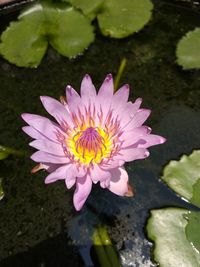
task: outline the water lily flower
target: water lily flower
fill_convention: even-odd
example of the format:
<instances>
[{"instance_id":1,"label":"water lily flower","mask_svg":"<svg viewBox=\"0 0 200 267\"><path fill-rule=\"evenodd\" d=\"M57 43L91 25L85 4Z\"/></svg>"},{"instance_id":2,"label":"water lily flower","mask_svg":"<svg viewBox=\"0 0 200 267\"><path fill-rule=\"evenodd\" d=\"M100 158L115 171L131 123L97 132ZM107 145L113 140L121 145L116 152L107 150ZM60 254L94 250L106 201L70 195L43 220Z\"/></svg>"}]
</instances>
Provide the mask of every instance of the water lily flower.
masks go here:
<instances>
[{"instance_id":1,"label":"water lily flower","mask_svg":"<svg viewBox=\"0 0 200 267\"><path fill-rule=\"evenodd\" d=\"M85 75L81 83L80 96L69 84L66 88L66 98L62 97L60 102L48 96L41 96L41 101L44 107L49 114L54 117L55 121L42 116L26 113L22 114L22 118L29 126L23 127L23 131L34 139L29 145L39 150L31 156L32 160L39 163L33 170L33 173L40 169L44 169L49 173L45 180L46 184L54 182L61 179L65 180L66 186L69 189L75 185L76 187L73 199L74 205L77 211L81 209L91 191L93 183L100 183L101 188L107 188L112 192L120 196L128 196L132 195L131 188L128 183L128 175L123 166L125 162L129 162L134 160L143 159L149 156L149 152L147 148L154 145L165 143L165 138L157 135L151 134L151 128L142 125L150 115L150 110L140 108L142 101L140 97L133 103L128 101L129 93L129 85L123 86L114 94L113 78L109 73L97 93L95 88L89 75Z\"/></svg>"}]
</instances>

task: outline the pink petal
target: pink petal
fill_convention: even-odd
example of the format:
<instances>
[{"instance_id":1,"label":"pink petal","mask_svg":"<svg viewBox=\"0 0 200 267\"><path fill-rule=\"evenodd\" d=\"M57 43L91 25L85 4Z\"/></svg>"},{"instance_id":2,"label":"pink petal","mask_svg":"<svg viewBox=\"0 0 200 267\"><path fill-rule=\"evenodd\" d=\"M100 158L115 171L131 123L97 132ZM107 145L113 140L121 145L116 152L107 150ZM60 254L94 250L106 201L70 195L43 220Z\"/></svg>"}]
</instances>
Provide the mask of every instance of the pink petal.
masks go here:
<instances>
[{"instance_id":1,"label":"pink petal","mask_svg":"<svg viewBox=\"0 0 200 267\"><path fill-rule=\"evenodd\" d=\"M65 165L58 168L54 171L52 172L46 177L45 182L47 184L52 183L58 180L62 179L66 179L67 173L67 171L71 165L69 164L67 165Z\"/></svg>"},{"instance_id":2,"label":"pink petal","mask_svg":"<svg viewBox=\"0 0 200 267\"><path fill-rule=\"evenodd\" d=\"M124 127L124 130L129 131L133 130L133 129L142 125L146 120L149 116L151 112L150 110L146 109L141 109L137 111L132 119L129 124Z\"/></svg>"},{"instance_id":3,"label":"pink petal","mask_svg":"<svg viewBox=\"0 0 200 267\"><path fill-rule=\"evenodd\" d=\"M121 121L121 125L122 129L126 127L131 121L134 117L140 106L142 102L142 100L143 99L139 98L133 103L132 102L128 102L119 107L114 109L113 114L114 117L118 117Z\"/></svg>"},{"instance_id":4,"label":"pink petal","mask_svg":"<svg viewBox=\"0 0 200 267\"><path fill-rule=\"evenodd\" d=\"M31 159L36 162L43 163L49 163L60 164L64 164L69 163L69 159L66 157L57 156L52 154L50 154L46 152L40 151L38 151L33 154L32 153Z\"/></svg>"},{"instance_id":5,"label":"pink petal","mask_svg":"<svg viewBox=\"0 0 200 267\"><path fill-rule=\"evenodd\" d=\"M102 125L104 125L106 119L109 111L110 111L111 105L112 104L114 87L112 75L110 73L105 79L102 85L99 90L97 100L95 104L95 106L100 113L102 112L103 115L102 120Z\"/></svg>"},{"instance_id":6,"label":"pink petal","mask_svg":"<svg viewBox=\"0 0 200 267\"><path fill-rule=\"evenodd\" d=\"M58 168L64 165L62 164L56 164L50 163L46 163L44 164L40 164L43 166L43 170L44 169L49 173L53 172L54 171Z\"/></svg>"},{"instance_id":7,"label":"pink petal","mask_svg":"<svg viewBox=\"0 0 200 267\"><path fill-rule=\"evenodd\" d=\"M110 172L102 169L97 165L94 165L93 168L90 169L90 177L93 182L96 183L99 181L106 180L106 179L110 179L111 175Z\"/></svg>"},{"instance_id":8,"label":"pink petal","mask_svg":"<svg viewBox=\"0 0 200 267\"><path fill-rule=\"evenodd\" d=\"M81 209L90 193L92 188L92 182L91 178L87 175L86 176L79 178L77 178L76 184L76 188L73 199L74 206L77 211L79 211Z\"/></svg>"},{"instance_id":9,"label":"pink petal","mask_svg":"<svg viewBox=\"0 0 200 267\"><path fill-rule=\"evenodd\" d=\"M46 177L45 182L46 184L51 183L57 180L61 179L65 179L65 183L68 189L69 189L75 184L76 178L76 172L74 172L74 166L72 164L69 164L62 166L58 168L56 170Z\"/></svg>"},{"instance_id":10,"label":"pink petal","mask_svg":"<svg viewBox=\"0 0 200 267\"><path fill-rule=\"evenodd\" d=\"M124 165L125 162L123 160L115 159L115 157L111 158L108 162L104 162L100 165L101 169L106 170L115 169L113 168L122 167L120 166Z\"/></svg>"},{"instance_id":11,"label":"pink petal","mask_svg":"<svg viewBox=\"0 0 200 267\"><path fill-rule=\"evenodd\" d=\"M49 140L35 140L28 144L31 146L35 148L44 152L45 152L56 155L57 156L62 156L64 157L65 155L62 147L61 144L56 143Z\"/></svg>"},{"instance_id":12,"label":"pink petal","mask_svg":"<svg viewBox=\"0 0 200 267\"><path fill-rule=\"evenodd\" d=\"M63 135L65 133L54 123L48 119L44 117L38 115L26 113L25 113L21 115L24 121L26 122L36 130L38 131L45 136L55 142L59 142L57 140L57 134L58 132L62 132Z\"/></svg>"},{"instance_id":13,"label":"pink petal","mask_svg":"<svg viewBox=\"0 0 200 267\"><path fill-rule=\"evenodd\" d=\"M90 98L93 99L96 97L96 90L89 75L87 74L86 74L82 81L81 86L81 90L80 88L81 94L81 98L86 99Z\"/></svg>"},{"instance_id":14,"label":"pink petal","mask_svg":"<svg viewBox=\"0 0 200 267\"><path fill-rule=\"evenodd\" d=\"M82 104L81 99L78 93L69 85L66 88L66 96L68 105L71 112L77 112L78 106L79 108Z\"/></svg>"},{"instance_id":15,"label":"pink petal","mask_svg":"<svg viewBox=\"0 0 200 267\"><path fill-rule=\"evenodd\" d=\"M111 109L112 107L115 112L116 117L120 112L121 109L124 108L124 105L127 104L128 99L129 95L129 84L128 86L127 84L123 86L119 89L117 91L114 95L113 98L111 105Z\"/></svg>"},{"instance_id":16,"label":"pink petal","mask_svg":"<svg viewBox=\"0 0 200 267\"><path fill-rule=\"evenodd\" d=\"M121 159L128 162L139 159L141 159L145 158L149 156L149 151L147 149L143 148L127 147L128 148L121 149L119 153L121 154L116 157L120 159Z\"/></svg>"},{"instance_id":17,"label":"pink petal","mask_svg":"<svg viewBox=\"0 0 200 267\"><path fill-rule=\"evenodd\" d=\"M103 188L108 188L110 185L110 179L105 179L107 180L100 181L100 186Z\"/></svg>"},{"instance_id":18,"label":"pink petal","mask_svg":"<svg viewBox=\"0 0 200 267\"><path fill-rule=\"evenodd\" d=\"M111 170L111 175L112 175L108 189L112 192L118 195L123 196L128 192L128 175L125 169L123 168L117 168L119 169L115 169Z\"/></svg>"},{"instance_id":19,"label":"pink petal","mask_svg":"<svg viewBox=\"0 0 200 267\"><path fill-rule=\"evenodd\" d=\"M148 147L164 143L165 141L166 143L166 139L165 138L158 135L156 135L150 134L152 135L147 135L141 138L143 142L139 143L138 147L141 148L148 148Z\"/></svg>"},{"instance_id":20,"label":"pink petal","mask_svg":"<svg viewBox=\"0 0 200 267\"><path fill-rule=\"evenodd\" d=\"M126 103L128 101L129 93L130 89L129 91L129 85L127 84L121 87L121 88L117 90L115 94L114 93L113 101L116 105L117 106L122 104L120 103Z\"/></svg>"},{"instance_id":21,"label":"pink petal","mask_svg":"<svg viewBox=\"0 0 200 267\"><path fill-rule=\"evenodd\" d=\"M22 129L26 134L35 139L48 140L48 138L46 137L41 133L37 131L37 130L30 126L26 126L22 127Z\"/></svg>"},{"instance_id":22,"label":"pink petal","mask_svg":"<svg viewBox=\"0 0 200 267\"><path fill-rule=\"evenodd\" d=\"M149 127L145 126L140 126L142 127L135 128L131 131L124 131L120 138L123 142L123 143L122 147L124 148L125 147L130 146L134 144L141 138L143 139L143 137L148 135L151 131L151 129Z\"/></svg>"},{"instance_id":23,"label":"pink petal","mask_svg":"<svg viewBox=\"0 0 200 267\"><path fill-rule=\"evenodd\" d=\"M114 85L112 75L110 74L108 74L99 90L98 95L98 99L99 99L101 103L105 103L105 99L108 100L113 96L114 89Z\"/></svg>"},{"instance_id":24,"label":"pink petal","mask_svg":"<svg viewBox=\"0 0 200 267\"><path fill-rule=\"evenodd\" d=\"M67 123L68 125L73 126L71 119L71 117L66 108L58 101L51 97L45 96L41 96L40 98L43 105L48 113L54 117L60 125L63 125L63 123Z\"/></svg>"}]
</instances>

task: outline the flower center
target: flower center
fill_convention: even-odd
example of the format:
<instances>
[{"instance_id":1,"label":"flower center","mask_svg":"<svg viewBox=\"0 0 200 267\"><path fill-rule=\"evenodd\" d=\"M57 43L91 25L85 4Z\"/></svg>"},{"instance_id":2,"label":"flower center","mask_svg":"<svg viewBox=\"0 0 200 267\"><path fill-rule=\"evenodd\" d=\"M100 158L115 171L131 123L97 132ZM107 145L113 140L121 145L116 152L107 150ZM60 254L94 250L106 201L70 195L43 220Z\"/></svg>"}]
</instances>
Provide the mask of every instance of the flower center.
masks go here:
<instances>
[{"instance_id":1,"label":"flower center","mask_svg":"<svg viewBox=\"0 0 200 267\"><path fill-rule=\"evenodd\" d=\"M106 146L105 146L103 137L99 134L95 128L91 127L90 127L83 131L75 142L77 153L81 152L84 159L85 155L85 154L90 153L94 154L95 158L97 156L98 152L103 152L102 150L103 146L106 150Z\"/></svg>"},{"instance_id":2,"label":"flower center","mask_svg":"<svg viewBox=\"0 0 200 267\"><path fill-rule=\"evenodd\" d=\"M111 150L112 146L112 143L108 135L102 129L91 127L89 127L85 129L86 130L76 132L73 136L71 140L69 141L71 149L71 151L75 157L76 160L78 160L82 163L87 164L93 163L97 163L101 162L102 159L110 155Z\"/></svg>"}]
</instances>

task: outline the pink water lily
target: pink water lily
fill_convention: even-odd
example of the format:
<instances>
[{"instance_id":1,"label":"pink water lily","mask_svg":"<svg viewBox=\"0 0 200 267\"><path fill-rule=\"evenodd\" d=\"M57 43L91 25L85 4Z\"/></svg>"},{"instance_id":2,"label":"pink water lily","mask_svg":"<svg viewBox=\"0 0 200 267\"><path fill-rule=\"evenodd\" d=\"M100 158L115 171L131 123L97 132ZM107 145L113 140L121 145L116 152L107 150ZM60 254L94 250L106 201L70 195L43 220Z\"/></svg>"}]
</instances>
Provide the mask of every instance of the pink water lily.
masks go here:
<instances>
[{"instance_id":1,"label":"pink water lily","mask_svg":"<svg viewBox=\"0 0 200 267\"><path fill-rule=\"evenodd\" d=\"M70 86L66 86L66 98L62 97L60 102L48 96L41 96L41 101L44 107L49 114L54 117L55 121L39 115L25 113L21 116L29 126L23 127L23 131L34 139L29 145L39 150L31 156L32 160L39 163L33 170L44 169L49 173L45 180L46 184L54 182L61 179L65 180L66 186L69 189L75 185L76 187L73 199L76 210L80 210L85 202L92 189L92 184L100 182L100 187L108 189L117 195L124 196L132 194L128 182L128 175L123 166L125 162L128 162L139 159L143 159L149 156L149 152L147 148L154 145L165 143L165 138L152 134L150 128L142 125L146 120L150 114L150 110L139 108L143 100L139 97L134 103L128 102L129 92L129 86L124 84L115 94L112 76L110 73L105 79L97 94L95 88L89 75L85 75L81 84L80 95Z\"/></svg>"}]
</instances>

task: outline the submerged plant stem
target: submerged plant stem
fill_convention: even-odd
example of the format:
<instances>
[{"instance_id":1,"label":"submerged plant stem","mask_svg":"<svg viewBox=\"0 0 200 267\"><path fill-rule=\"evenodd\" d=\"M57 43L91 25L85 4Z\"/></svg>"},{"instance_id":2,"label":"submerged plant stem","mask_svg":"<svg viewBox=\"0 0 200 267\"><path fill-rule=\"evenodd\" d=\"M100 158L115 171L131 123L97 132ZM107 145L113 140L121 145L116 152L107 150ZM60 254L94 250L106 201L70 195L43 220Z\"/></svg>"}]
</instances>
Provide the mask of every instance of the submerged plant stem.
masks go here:
<instances>
[{"instance_id":1,"label":"submerged plant stem","mask_svg":"<svg viewBox=\"0 0 200 267\"><path fill-rule=\"evenodd\" d=\"M95 245L95 250L101 267L121 267L121 265L116 252L113 246L109 236L105 227L101 226L100 226L96 228L92 237L94 245Z\"/></svg>"},{"instance_id":2,"label":"submerged plant stem","mask_svg":"<svg viewBox=\"0 0 200 267\"><path fill-rule=\"evenodd\" d=\"M24 151L18 150L8 147L7 147L0 145L0 153L4 153L5 154L10 155L10 154L18 156L18 157L22 157L26 155L26 152Z\"/></svg>"},{"instance_id":3,"label":"submerged plant stem","mask_svg":"<svg viewBox=\"0 0 200 267\"><path fill-rule=\"evenodd\" d=\"M120 80L126 66L127 60L126 58L123 58L121 61L116 77L114 83L114 87L115 91L117 90Z\"/></svg>"}]
</instances>

